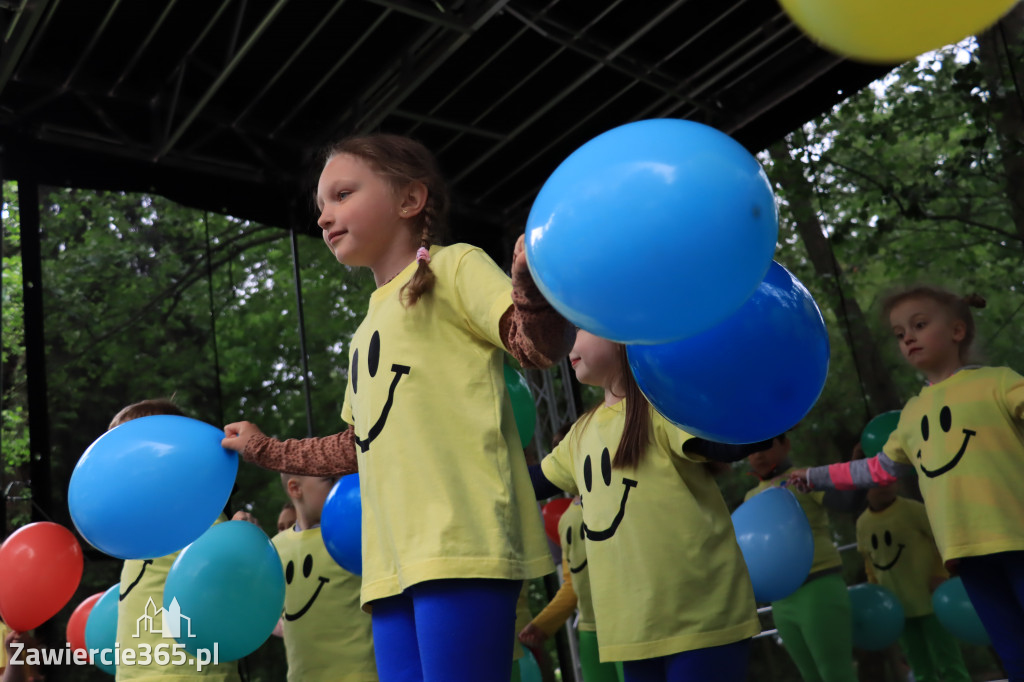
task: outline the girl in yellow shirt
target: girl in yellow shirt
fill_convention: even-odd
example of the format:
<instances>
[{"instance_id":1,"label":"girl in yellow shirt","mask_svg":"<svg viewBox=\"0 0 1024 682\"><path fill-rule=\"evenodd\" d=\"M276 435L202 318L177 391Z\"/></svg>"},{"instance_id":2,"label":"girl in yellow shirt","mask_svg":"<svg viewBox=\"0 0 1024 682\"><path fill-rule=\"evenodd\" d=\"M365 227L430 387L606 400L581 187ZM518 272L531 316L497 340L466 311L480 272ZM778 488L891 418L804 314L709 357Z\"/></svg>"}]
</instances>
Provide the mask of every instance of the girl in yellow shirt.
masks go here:
<instances>
[{"instance_id":1,"label":"girl in yellow shirt","mask_svg":"<svg viewBox=\"0 0 1024 682\"><path fill-rule=\"evenodd\" d=\"M626 682L742 682L746 677L750 637L760 632L751 585L724 500L702 457L686 449L695 439L660 417L642 396L627 365L625 347L580 330L569 358L580 382L604 388L604 401L581 419L541 465L549 482L582 497L583 525L600 660L622 661Z\"/></svg>"}]
</instances>

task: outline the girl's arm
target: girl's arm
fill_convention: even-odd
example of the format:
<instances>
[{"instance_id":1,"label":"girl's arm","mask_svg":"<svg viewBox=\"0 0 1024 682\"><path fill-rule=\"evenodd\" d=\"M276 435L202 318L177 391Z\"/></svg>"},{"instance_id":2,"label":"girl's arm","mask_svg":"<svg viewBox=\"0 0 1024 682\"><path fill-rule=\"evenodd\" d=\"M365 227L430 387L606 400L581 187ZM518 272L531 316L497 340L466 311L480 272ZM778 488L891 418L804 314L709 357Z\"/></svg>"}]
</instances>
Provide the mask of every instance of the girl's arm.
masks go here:
<instances>
[{"instance_id":1,"label":"girl's arm","mask_svg":"<svg viewBox=\"0 0 1024 682\"><path fill-rule=\"evenodd\" d=\"M500 333L507 349L525 369L543 369L553 365L568 354L572 347L575 337L575 328L544 298L531 275L526 261L523 234L516 243L512 266L513 304L503 315L499 324Z\"/></svg>"},{"instance_id":2,"label":"girl's arm","mask_svg":"<svg viewBox=\"0 0 1024 682\"><path fill-rule=\"evenodd\" d=\"M562 489L550 482L544 474L540 464L535 465L528 465L528 469L535 494L535 500L543 500L563 494Z\"/></svg>"},{"instance_id":3,"label":"girl's arm","mask_svg":"<svg viewBox=\"0 0 1024 682\"><path fill-rule=\"evenodd\" d=\"M553 598L520 634L521 641L525 632L527 637L536 636L538 630L545 639L555 633L575 611L578 599L573 587L567 559L563 556L562 564L563 572L563 582Z\"/></svg>"},{"instance_id":4,"label":"girl's arm","mask_svg":"<svg viewBox=\"0 0 1024 682\"><path fill-rule=\"evenodd\" d=\"M911 474L914 470L913 466L895 462L883 452L874 457L829 465L795 470L790 474L790 482L800 490L849 490L886 485Z\"/></svg>"},{"instance_id":5,"label":"girl's arm","mask_svg":"<svg viewBox=\"0 0 1024 682\"><path fill-rule=\"evenodd\" d=\"M224 448L238 452L245 460L270 470L299 475L324 476L340 476L358 472L353 426L349 426L345 432L321 438L292 439L281 441L264 435L254 423L238 422L224 426L226 436L221 443Z\"/></svg>"}]
</instances>

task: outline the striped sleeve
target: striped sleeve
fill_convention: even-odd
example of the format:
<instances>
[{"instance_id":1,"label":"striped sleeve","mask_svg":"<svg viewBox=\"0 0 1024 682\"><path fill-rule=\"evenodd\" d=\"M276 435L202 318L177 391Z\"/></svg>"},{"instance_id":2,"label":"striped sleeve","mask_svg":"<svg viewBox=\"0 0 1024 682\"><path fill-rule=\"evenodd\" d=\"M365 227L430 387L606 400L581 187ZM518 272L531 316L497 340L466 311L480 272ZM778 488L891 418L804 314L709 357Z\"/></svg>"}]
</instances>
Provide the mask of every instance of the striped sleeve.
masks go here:
<instances>
[{"instance_id":1,"label":"striped sleeve","mask_svg":"<svg viewBox=\"0 0 1024 682\"><path fill-rule=\"evenodd\" d=\"M883 452L871 458L856 460L818 467L812 467L807 470L807 479L812 489L825 489L848 490L886 485L912 473L912 466L895 462Z\"/></svg>"}]
</instances>

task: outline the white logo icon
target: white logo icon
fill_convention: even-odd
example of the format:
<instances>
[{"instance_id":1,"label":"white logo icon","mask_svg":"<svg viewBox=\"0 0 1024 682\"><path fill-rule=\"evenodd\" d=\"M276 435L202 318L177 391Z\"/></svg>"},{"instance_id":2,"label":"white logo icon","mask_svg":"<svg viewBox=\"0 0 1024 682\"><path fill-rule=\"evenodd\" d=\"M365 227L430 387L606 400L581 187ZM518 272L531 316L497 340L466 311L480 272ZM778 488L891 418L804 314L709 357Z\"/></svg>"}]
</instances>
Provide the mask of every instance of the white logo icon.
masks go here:
<instances>
[{"instance_id":1,"label":"white logo icon","mask_svg":"<svg viewBox=\"0 0 1024 682\"><path fill-rule=\"evenodd\" d=\"M182 637L182 621L186 622L186 637L192 638L197 636L191 632L191 618L182 614L176 598L174 598L168 608L157 608L152 597L149 597L144 610L144 614L137 619L136 633L132 636L139 638L141 632L149 632L153 634L159 634L163 637L177 639ZM163 613L163 624L162 629L155 626L155 617Z\"/></svg>"}]
</instances>

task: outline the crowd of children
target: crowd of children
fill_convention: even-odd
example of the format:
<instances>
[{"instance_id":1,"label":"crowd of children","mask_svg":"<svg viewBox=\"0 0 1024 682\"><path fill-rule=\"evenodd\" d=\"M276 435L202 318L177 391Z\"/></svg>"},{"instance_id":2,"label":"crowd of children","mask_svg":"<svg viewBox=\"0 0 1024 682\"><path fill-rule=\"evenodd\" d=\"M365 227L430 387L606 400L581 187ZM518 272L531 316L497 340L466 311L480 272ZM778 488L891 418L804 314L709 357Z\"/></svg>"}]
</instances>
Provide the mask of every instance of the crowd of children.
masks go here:
<instances>
[{"instance_id":1,"label":"crowd of children","mask_svg":"<svg viewBox=\"0 0 1024 682\"><path fill-rule=\"evenodd\" d=\"M227 424L223 445L256 465L279 472L290 502L280 513L274 539L288 583L282 625L290 679L404 682L503 682L511 677L517 606L524 583L554 568L502 375L506 352L526 368L545 368L567 356L579 382L600 388L604 395L540 464L546 482L577 496L559 524L565 584L554 603L517 634L533 646L552 634L577 607L584 680L637 682L746 681L752 637L761 632L751 584L723 496L707 462L727 450L732 460L745 455L759 482L748 496L791 482L814 532L814 562L809 577L794 594L772 604L777 631L805 681L855 681L847 593L824 509L855 509L856 497L829 492L890 484L906 472L918 472L924 505L896 496L890 488L871 493L856 530L869 578L894 590L909 618L902 645L918 680L968 680L956 645L937 623L930 606L930 592L952 571L959 574L1012 681L1024 680L1024 380L1013 370L967 364L974 326L967 301L937 289L915 288L890 299L885 308L903 356L930 382L903 410L896 430L879 456L825 467L792 469L788 436L730 451L689 436L653 410L633 380L623 346L574 328L546 301L532 280L520 238L514 249L510 278L478 247L443 244L448 197L433 157L423 146L403 136L377 135L342 140L326 156L315 195L324 241L340 263L370 268L378 286L351 344L342 420L349 426L333 436L282 441L266 436L251 422ZM338 476L359 471L361 481L363 574L355 577L330 560L318 529L323 502ZM119 610L134 617L152 597L158 605L172 556L123 564ZM165 679L160 669L118 668L117 679ZM149 404L118 414L117 423L174 406ZM231 663L205 671L204 678L239 679ZM119 619L118 638L127 638L135 617Z\"/></svg>"}]
</instances>

